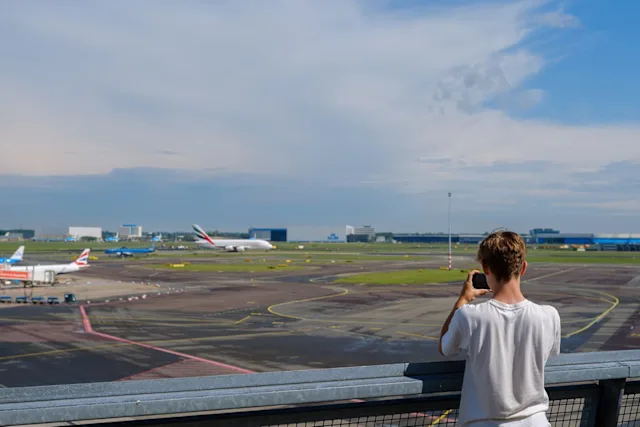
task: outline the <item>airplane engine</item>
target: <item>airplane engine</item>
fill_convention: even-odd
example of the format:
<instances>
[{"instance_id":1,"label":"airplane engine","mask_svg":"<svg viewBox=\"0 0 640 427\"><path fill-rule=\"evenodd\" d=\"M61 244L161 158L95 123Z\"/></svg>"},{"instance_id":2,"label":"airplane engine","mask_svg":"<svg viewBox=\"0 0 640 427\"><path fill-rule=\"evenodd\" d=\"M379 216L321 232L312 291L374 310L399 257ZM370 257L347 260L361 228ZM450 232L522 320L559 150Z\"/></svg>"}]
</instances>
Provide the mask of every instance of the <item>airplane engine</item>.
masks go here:
<instances>
[{"instance_id":1,"label":"airplane engine","mask_svg":"<svg viewBox=\"0 0 640 427\"><path fill-rule=\"evenodd\" d=\"M235 249L239 252L244 252L245 250L245 248L240 246Z\"/></svg>"},{"instance_id":2,"label":"airplane engine","mask_svg":"<svg viewBox=\"0 0 640 427\"><path fill-rule=\"evenodd\" d=\"M232 246L227 246L226 245L225 250L231 252L235 251L236 248Z\"/></svg>"}]
</instances>

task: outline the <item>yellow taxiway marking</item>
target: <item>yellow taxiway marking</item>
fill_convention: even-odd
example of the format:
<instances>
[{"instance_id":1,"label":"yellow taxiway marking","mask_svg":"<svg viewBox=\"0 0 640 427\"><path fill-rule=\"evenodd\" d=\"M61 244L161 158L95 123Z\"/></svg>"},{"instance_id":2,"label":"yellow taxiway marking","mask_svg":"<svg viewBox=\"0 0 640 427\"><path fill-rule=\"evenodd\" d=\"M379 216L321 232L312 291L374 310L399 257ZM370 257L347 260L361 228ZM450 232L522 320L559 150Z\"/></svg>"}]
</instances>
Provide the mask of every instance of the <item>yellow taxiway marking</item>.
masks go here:
<instances>
[{"instance_id":1,"label":"yellow taxiway marking","mask_svg":"<svg viewBox=\"0 0 640 427\"><path fill-rule=\"evenodd\" d=\"M112 344L95 346L87 347L80 347L68 349L52 350L45 351L32 353L22 354L7 356L0 357L0 361L30 357L44 356L67 353L71 352L84 351L88 351L96 349L103 349L115 347L121 347L131 345L127 343L121 343L119 344Z\"/></svg>"},{"instance_id":2,"label":"yellow taxiway marking","mask_svg":"<svg viewBox=\"0 0 640 427\"><path fill-rule=\"evenodd\" d=\"M602 300L611 304L612 304L608 309L603 312L584 327L568 334L563 336L564 338L568 338L572 336L576 335L587 330L607 315L619 304L620 300L613 295L604 292L598 291L593 291L601 294L605 296L613 299L613 301Z\"/></svg>"},{"instance_id":3,"label":"yellow taxiway marking","mask_svg":"<svg viewBox=\"0 0 640 427\"><path fill-rule=\"evenodd\" d=\"M439 341L439 338L424 335L420 334L410 333L400 331L396 331L397 334L402 335L418 338L433 340Z\"/></svg>"},{"instance_id":4,"label":"yellow taxiway marking","mask_svg":"<svg viewBox=\"0 0 640 427\"><path fill-rule=\"evenodd\" d=\"M333 298L346 295L350 292L346 289L337 287L335 289L339 289L343 291L342 293L334 294L323 296L291 301L275 304L268 307L267 310L272 314L277 316L299 320L308 320L306 319L295 316L284 314L276 311L275 308L287 305L299 303L319 300Z\"/></svg>"},{"instance_id":5,"label":"yellow taxiway marking","mask_svg":"<svg viewBox=\"0 0 640 427\"><path fill-rule=\"evenodd\" d=\"M286 331L277 331L273 332L269 332L245 334L239 334L220 336L193 338L185 338L161 340L140 341L139 343L156 345L159 344L168 344L184 342L215 341L230 339L238 339L269 335L282 335L289 334L292 332ZM81 351L87 351L105 349L128 346L133 346L138 345L133 343L119 343L117 344L111 344L86 347L80 347L67 349L51 350L33 353L22 354L0 357L0 361L30 357L46 356Z\"/></svg>"},{"instance_id":6,"label":"yellow taxiway marking","mask_svg":"<svg viewBox=\"0 0 640 427\"><path fill-rule=\"evenodd\" d=\"M320 300L339 297L350 294L349 290L338 287L333 287L330 289L338 289L344 292L329 295L299 300L290 301L282 303L275 304L267 308L270 313L277 316L299 320L314 322L320 322L329 323L369 325L396 325L419 326L434 326L438 327L442 326L441 322L436 324L422 323L388 322L374 321L346 320L338 319L312 319L295 316L282 313L275 310L276 307L300 303Z\"/></svg>"},{"instance_id":7,"label":"yellow taxiway marking","mask_svg":"<svg viewBox=\"0 0 640 427\"><path fill-rule=\"evenodd\" d=\"M440 417L439 417L428 426L430 427L439 424L445 417L449 415L452 411L451 409L444 411Z\"/></svg>"},{"instance_id":8,"label":"yellow taxiway marking","mask_svg":"<svg viewBox=\"0 0 640 427\"><path fill-rule=\"evenodd\" d=\"M550 295L556 297L569 297L589 300L608 303L612 305L597 316L591 318L561 321L561 324L571 324L585 322L589 322L586 326L570 333L562 336L565 339L585 331L591 327L611 312L620 302L616 296L601 291L591 290L591 292L595 292L607 297L605 298L591 297L580 295L562 294L558 294L546 292L532 292L533 294L542 295ZM562 272L568 271L567 269Z\"/></svg>"},{"instance_id":9,"label":"yellow taxiway marking","mask_svg":"<svg viewBox=\"0 0 640 427\"><path fill-rule=\"evenodd\" d=\"M242 323L247 320L251 318L251 315L249 315L235 322L232 323L235 325Z\"/></svg>"},{"instance_id":10,"label":"yellow taxiway marking","mask_svg":"<svg viewBox=\"0 0 640 427\"><path fill-rule=\"evenodd\" d=\"M215 318L208 318L182 317L166 316L162 317L158 316L155 317L142 315L138 312L135 316L128 317L121 315L102 313L89 314L89 316L92 320L109 319L124 321L148 321L152 322L156 321L165 322L168 320L181 322L196 323L211 323L218 320ZM74 315L60 314L54 316L67 320L75 320L76 316Z\"/></svg>"},{"instance_id":11,"label":"yellow taxiway marking","mask_svg":"<svg viewBox=\"0 0 640 427\"><path fill-rule=\"evenodd\" d=\"M161 344L168 344L184 342L216 341L228 339L236 339L249 338L261 336L276 335L290 334L290 331L274 331L272 332L267 332L243 334L224 335L194 338L182 338L176 339L158 340L140 341L141 343L148 344L156 345Z\"/></svg>"}]
</instances>

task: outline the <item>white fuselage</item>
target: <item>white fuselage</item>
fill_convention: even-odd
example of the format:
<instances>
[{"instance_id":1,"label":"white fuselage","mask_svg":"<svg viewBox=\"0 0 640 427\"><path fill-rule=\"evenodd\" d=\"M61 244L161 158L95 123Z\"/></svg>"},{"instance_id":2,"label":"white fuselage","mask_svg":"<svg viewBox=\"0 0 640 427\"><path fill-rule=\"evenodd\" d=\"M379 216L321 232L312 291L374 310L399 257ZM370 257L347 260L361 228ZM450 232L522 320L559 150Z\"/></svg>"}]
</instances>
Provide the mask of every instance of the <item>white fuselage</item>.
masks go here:
<instances>
[{"instance_id":1,"label":"white fuselage","mask_svg":"<svg viewBox=\"0 0 640 427\"><path fill-rule=\"evenodd\" d=\"M209 242L205 240L198 240L197 244L207 247L213 247L226 250L232 252L241 252L247 250L270 250L275 248L270 243L264 240L256 239L211 239L213 245Z\"/></svg>"},{"instance_id":2,"label":"white fuselage","mask_svg":"<svg viewBox=\"0 0 640 427\"><path fill-rule=\"evenodd\" d=\"M38 271L53 271L56 275L61 274L71 273L79 271L88 266L81 266L74 263L67 264L40 265L32 266L11 266L6 270L17 271L29 272Z\"/></svg>"}]
</instances>

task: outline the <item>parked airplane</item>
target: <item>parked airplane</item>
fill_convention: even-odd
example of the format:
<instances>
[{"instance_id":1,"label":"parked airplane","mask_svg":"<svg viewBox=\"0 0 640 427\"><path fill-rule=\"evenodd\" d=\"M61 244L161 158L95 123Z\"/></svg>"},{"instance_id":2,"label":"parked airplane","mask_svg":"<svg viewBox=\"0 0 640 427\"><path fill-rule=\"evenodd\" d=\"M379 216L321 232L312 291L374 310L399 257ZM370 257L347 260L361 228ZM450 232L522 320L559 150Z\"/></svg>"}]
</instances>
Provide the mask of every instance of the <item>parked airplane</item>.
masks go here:
<instances>
[{"instance_id":1,"label":"parked airplane","mask_svg":"<svg viewBox=\"0 0 640 427\"><path fill-rule=\"evenodd\" d=\"M193 224L192 226L198 238L196 241L197 244L207 247L223 249L229 252L243 252L246 250L271 250L275 247L265 240L257 239L211 239L203 229L198 224Z\"/></svg>"},{"instance_id":2,"label":"parked airplane","mask_svg":"<svg viewBox=\"0 0 640 427\"><path fill-rule=\"evenodd\" d=\"M56 275L61 274L65 274L79 271L82 269L89 267L88 260L90 251L87 247L76 260L70 263L66 264L39 265L33 266L12 266L7 269L13 271L54 271Z\"/></svg>"},{"instance_id":3,"label":"parked airplane","mask_svg":"<svg viewBox=\"0 0 640 427\"><path fill-rule=\"evenodd\" d=\"M106 249L104 254L111 255L116 255L122 257L126 257L133 256L137 254L147 254L155 252L155 245L154 243L148 248L126 248L126 247Z\"/></svg>"},{"instance_id":4,"label":"parked airplane","mask_svg":"<svg viewBox=\"0 0 640 427\"><path fill-rule=\"evenodd\" d=\"M0 258L0 264L13 264L21 262L23 259L24 251L25 247L24 246L20 246L14 253L10 258Z\"/></svg>"}]
</instances>

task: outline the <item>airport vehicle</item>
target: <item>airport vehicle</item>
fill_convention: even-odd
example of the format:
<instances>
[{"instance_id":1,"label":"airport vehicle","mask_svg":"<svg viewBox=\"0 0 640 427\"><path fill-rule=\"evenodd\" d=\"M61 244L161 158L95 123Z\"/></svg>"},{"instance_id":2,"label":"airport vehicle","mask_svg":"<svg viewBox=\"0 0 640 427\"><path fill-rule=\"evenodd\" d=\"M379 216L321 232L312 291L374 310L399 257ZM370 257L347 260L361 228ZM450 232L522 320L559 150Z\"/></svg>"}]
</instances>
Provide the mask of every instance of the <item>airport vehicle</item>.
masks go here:
<instances>
[{"instance_id":1,"label":"airport vehicle","mask_svg":"<svg viewBox=\"0 0 640 427\"><path fill-rule=\"evenodd\" d=\"M50 304L60 304L60 299L57 297L48 297L47 302Z\"/></svg>"},{"instance_id":2,"label":"airport vehicle","mask_svg":"<svg viewBox=\"0 0 640 427\"><path fill-rule=\"evenodd\" d=\"M46 302L46 301L45 297L39 296L35 296L37 297L33 297L31 301L33 305L34 304L45 304Z\"/></svg>"},{"instance_id":3,"label":"airport vehicle","mask_svg":"<svg viewBox=\"0 0 640 427\"><path fill-rule=\"evenodd\" d=\"M25 303L25 304L29 302L29 301L28 297L24 296L17 296L15 300L16 303Z\"/></svg>"},{"instance_id":4,"label":"airport vehicle","mask_svg":"<svg viewBox=\"0 0 640 427\"><path fill-rule=\"evenodd\" d=\"M193 224L192 226L198 238L195 242L204 247L223 249L229 252L243 252L247 250L269 250L274 249L274 246L270 243L264 240L258 239L211 239L203 229L198 224Z\"/></svg>"},{"instance_id":5,"label":"airport vehicle","mask_svg":"<svg viewBox=\"0 0 640 427\"><path fill-rule=\"evenodd\" d=\"M0 297L0 303L12 303L13 301L13 300L11 296L3 295L1 296Z\"/></svg>"},{"instance_id":6,"label":"airport vehicle","mask_svg":"<svg viewBox=\"0 0 640 427\"><path fill-rule=\"evenodd\" d=\"M25 246L20 246L14 253L10 258L0 258L0 264L13 264L21 262L23 258Z\"/></svg>"},{"instance_id":7,"label":"airport vehicle","mask_svg":"<svg viewBox=\"0 0 640 427\"><path fill-rule=\"evenodd\" d=\"M29 272L35 275L36 274L45 271L51 271L56 275L76 272L88 267L88 261L90 250L88 247L82 253L76 260L70 263L66 264L39 265L33 266L11 266L6 269L7 272Z\"/></svg>"},{"instance_id":8,"label":"airport vehicle","mask_svg":"<svg viewBox=\"0 0 640 427\"><path fill-rule=\"evenodd\" d=\"M114 248L106 249L104 254L111 255L115 255L121 257L128 257L133 256L137 254L147 254L155 252L155 243L151 243L153 244L148 248L126 248L128 247Z\"/></svg>"}]
</instances>

